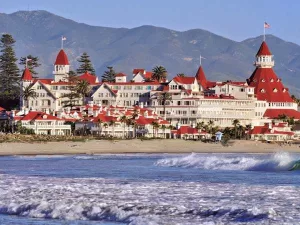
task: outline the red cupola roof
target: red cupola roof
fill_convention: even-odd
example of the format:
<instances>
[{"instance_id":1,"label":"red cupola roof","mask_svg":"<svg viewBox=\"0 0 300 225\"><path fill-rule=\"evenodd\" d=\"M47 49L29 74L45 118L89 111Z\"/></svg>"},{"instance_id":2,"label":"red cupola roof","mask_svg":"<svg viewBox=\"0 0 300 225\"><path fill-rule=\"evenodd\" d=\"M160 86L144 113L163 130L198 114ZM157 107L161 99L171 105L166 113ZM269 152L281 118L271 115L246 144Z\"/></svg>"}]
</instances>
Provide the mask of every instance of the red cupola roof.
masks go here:
<instances>
[{"instance_id":1,"label":"red cupola roof","mask_svg":"<svg viewBox=\"0 0 300 225\"><path fill-rule=\"evenodd\" d=\"M281 81L281 79L279 79L275 73L272 68L256 68L252 75L251 76L248 81L249 86L255 87L254 91L258 100L265 100L268 102L294 102L290 96L290 95L287 88L285 88Z\"/></svg>"},{"instance_id":2,"label":"red cupola roof","mask_svg":"<svg viewBox=\"0 0 300 225\"><path fill-rule=\"evenodd\" d=\"M22 75L22 80L26 81L30 81L33 80L30 70L27 68L26 67Z\"/></svg>"},{"instance_id":3,"label":"red cupola roof","mask_svg":"<svg viewBox=\"0 0 300 225\"><path fill-rule=\"evenodd\" d=\"M61 49L57 56L55 63L55 65L69 65L68 57L67 56L63 49Z\"/></svg>"},{"instance_id":4,"label":"red cupola roof","mask_svg":"<svg viewBox=\"0 0 300 225\"><path fill-rule=\"evenodd\" d=\"M98 83L98 81L97 76L91 74L87 72L86 72L77 78L80 80L85 80L90 84L92 85Z\"/></svg>"},{"instance_id":5,"label":"red cupola roof","mask_svg":"<svg viewBox=\"0 0 300 225\"><path fill-rule=\"evenodd\" d=\"M207 81L206 76L203 70L202 66L200 66L197 72L195 77L196 77L197 80L204 89L207 89Z\"/></svg>"},{"instance_id":6,"label":"red cupola roof","mask_svg":"<svg viewBox=\"0 0 300 225\"><path fill-rule=\"evenodd\" d=\"M267 55L272 55L268 47L268 46L265 41L263 41L256 55L256 56Z\"/></svg>"}]
</instances>

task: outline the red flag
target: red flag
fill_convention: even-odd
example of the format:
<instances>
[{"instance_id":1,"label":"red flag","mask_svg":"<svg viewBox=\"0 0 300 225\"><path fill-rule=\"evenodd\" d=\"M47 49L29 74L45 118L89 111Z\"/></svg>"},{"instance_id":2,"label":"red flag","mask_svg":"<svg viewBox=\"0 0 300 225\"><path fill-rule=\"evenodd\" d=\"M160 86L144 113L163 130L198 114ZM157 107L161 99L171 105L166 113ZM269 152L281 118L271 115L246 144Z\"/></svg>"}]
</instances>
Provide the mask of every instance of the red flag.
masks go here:
<instances>
[{"instance_id":1,"label":"red flag","mask_svg":"<svg viewBox=\"0 0 300 225\"><path fill-rule=\"evenodd\" d=\"M264 28L270 28L270 25L266 22L264 22Z\"/></svg>"}]
</instances>

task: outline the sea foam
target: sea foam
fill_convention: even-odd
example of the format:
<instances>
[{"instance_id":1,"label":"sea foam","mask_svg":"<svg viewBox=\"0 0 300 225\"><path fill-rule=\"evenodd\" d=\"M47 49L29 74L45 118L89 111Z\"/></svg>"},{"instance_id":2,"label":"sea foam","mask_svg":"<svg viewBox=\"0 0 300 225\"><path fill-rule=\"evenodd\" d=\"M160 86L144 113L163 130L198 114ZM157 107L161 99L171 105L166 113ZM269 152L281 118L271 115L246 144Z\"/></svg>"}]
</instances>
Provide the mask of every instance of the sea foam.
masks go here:
<instances>
[{"instance_id":1,"label":"sea foam","mask_svg":"<svg viewBox=\"0 0 300 225\"><path fill-rule=\"evenodd\" d=\"M210 155L199 154L193 153L186 156L179 157L165 158L158 160L155 164L156 166L175 167L198 168L202 169L217 170L237 170L260 171L285 171L289 170L297 159L293 157L287 152L279 152L273 155L272 155L267 158L263 158L252 156L247 157L243 156L241 157L221 154L221 155L216 154L212 156Z\"/></svg>"}]
</instances>

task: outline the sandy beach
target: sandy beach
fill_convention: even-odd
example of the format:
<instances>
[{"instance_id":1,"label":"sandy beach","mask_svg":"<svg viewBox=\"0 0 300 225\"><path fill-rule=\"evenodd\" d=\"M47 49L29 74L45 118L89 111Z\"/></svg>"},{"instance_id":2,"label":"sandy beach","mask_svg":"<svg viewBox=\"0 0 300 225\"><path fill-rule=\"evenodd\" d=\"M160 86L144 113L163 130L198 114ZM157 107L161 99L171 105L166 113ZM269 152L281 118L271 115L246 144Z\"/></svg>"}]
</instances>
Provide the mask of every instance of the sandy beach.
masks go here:
<instances>
[{"instance_id":1,"label":"sandy beach","mask_svg":"<svg viewBox=\"0 0 300 225\"><path fill-rule=\"evenodd\" d=\"M192 153L190 152L206 153L271 153L279 151L296 152L300 152L300 148L299 145L288 145L280 146L277 144L270 144L253 141L234 141L231 146L225 147L220 144L209 143L205 143L198 141L172 140L125 140L112 141L104 140L90 140L92 141L80 142L59 142L37 143L0 143L0 155L50 155L73 154L111 154L134 153Z\"/></svg>"}]
</instances>

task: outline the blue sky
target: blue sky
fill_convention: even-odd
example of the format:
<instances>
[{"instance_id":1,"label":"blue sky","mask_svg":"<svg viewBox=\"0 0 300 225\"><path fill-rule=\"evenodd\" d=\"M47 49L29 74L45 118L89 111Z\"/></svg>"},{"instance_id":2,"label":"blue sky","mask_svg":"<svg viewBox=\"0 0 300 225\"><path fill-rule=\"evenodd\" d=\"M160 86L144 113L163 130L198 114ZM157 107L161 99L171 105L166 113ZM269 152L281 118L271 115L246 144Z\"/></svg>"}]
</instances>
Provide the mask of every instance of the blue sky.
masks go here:
<instances>
[{"instance_id":1,"label":"blue sky","mask_svg":"<svg viewBox=\"0 0 300 225\"><path fill-rule=\"evenodd\" d=\"M272 26L266 32L275 35L285 40L294 42L300 45L300 30L297 23L300 19L300 1L298 0L205 0L153 0L149 1L137 0L55 0L48 1L34 0L27 1L21 0L11 0L9 1L1 1L0 12L5 13L11 13L20 10L38 10L42 9L70 19L92 25L114 27L123 27L130 28L145 25L152 25L159 26L181 31L190 29L201 28L234 40L240 41L250 37L254 37L263 34L263 22L266 21Z\"/></svg>"}]
</instances>

